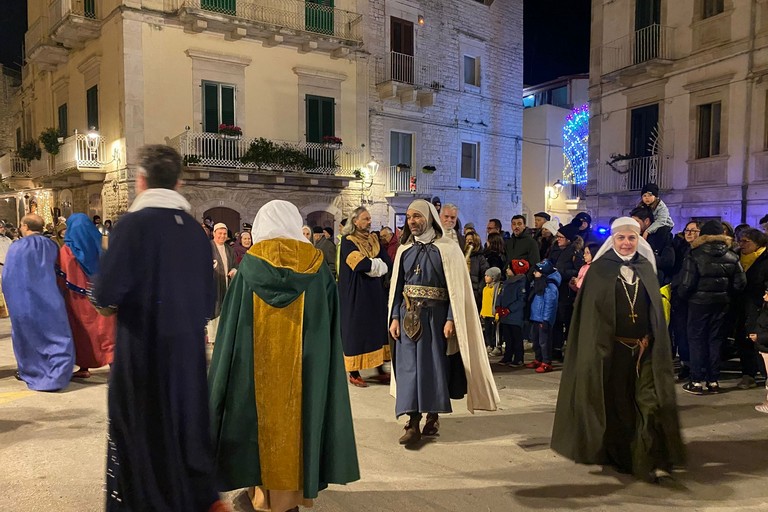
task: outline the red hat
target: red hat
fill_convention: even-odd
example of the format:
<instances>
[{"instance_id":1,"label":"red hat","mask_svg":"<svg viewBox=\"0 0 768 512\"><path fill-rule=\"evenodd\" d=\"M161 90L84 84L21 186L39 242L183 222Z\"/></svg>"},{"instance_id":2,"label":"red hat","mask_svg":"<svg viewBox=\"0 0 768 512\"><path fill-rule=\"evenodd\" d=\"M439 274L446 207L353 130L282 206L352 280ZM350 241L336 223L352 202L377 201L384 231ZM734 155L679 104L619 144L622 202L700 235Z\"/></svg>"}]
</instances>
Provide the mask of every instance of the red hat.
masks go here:
<instances>
[{"instance_id":1,"label":"red hat","mask_svg":"<svg viewBox=\"0 0 768 512\"><path fill-rule=\"evenodd\" d=\"M510 262L510 267L514 275L523 275L528 273L530 267L527 260L519 259L515 259Z\"/></svg>"}]
</instances>

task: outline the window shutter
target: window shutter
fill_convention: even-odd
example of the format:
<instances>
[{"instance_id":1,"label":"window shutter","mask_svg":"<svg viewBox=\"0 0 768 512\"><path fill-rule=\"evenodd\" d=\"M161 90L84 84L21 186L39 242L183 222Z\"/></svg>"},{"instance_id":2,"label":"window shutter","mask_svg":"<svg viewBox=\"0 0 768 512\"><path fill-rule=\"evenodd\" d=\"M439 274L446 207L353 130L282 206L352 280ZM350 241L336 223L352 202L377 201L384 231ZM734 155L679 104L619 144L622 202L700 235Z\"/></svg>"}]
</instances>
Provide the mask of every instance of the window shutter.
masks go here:
<instances>
[{"instance_id":1,"label":"window shutter","mask_svg":"<svg viewBox=\"0 0 768 512\"><path fill-rule=\"evenodd\" d=\"M320 114L320 103L319 99L315 97L307 96L305 100L306 104L306 138L307 142L321 142Z\"/></svg>"},{"instance_id":2,"label":"window shutter","mask_svg":"<svg viewBox=\"0 0 768 512\"><path fill-rule=\"evenodd\" d=\"M203 82L203 113L204 117L203 122L203 128L205 132L212 133L218 133L219 117L218 94L218 88L216 84Z\"/></svg>"},{"instance_id":3,"label":"window shutter","mask_svg":"<svg viewBox=\"0 0 768 512\"><path fill-rule=\"evenodd\" d=\"M87 121L87 129L89 130L93 128L99 130L98 94L98 86L96 85L87 90L86 95Z\"/></svg>"},{"instance_id":4,"label":"window shutter","mask_svg":"<svg viewBox=\"0 0 768 512\"><path fill-rule=\"evenodd\" d=\"M225 86L221 86L221 123L228 125L235 125L235 91L234 87Z\"/></svg>"}]
</instances>

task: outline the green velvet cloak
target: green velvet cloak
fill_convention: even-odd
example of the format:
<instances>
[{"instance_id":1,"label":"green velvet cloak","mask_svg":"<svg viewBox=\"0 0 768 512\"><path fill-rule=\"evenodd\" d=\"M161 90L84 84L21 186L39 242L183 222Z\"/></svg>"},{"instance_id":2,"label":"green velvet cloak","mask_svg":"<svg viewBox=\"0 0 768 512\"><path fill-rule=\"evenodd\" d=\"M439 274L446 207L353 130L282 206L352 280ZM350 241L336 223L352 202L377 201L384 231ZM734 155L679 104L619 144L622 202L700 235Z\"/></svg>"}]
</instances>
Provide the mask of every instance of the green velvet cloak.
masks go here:
<instances>
[{"instance_id":1,"label":"green velvet cloak","mask_svg":"<svg viewBox=\"0 0 768 512\"><path fill-rule=\"evenodd\" d=\"M606 424L604 385L613 350L619 345L615 340L615 283L622 260L610 249L603 257L593 262L575 302L557 403L551 446L553 450L578 463L606 465L611 464L606 455L604 443ZM651 350L652 389L657 397L649 401L656 406L649 412L654 424L646 430L656 437L655 444L661 448L663 461L656 461L660 469L685 464L685 451L681 436L676 403L671 347L656 276L650 263L640 255L636 255L631 264L645 285L651 301L651 321L654 340Z\"/></svg>"},{"instance_id":2,"label":"green velvet cloak","mask_svg":"<svg viewBox=\"0 0 768 512\"><path fill-rule=\"evenodd\" d=\"M262 485L254 375L254 341L253 337L254 293L269 305L278 308L285 307L304 293L302 355L302 389L301 420L304 498L312 499L330 483L343 484L360 479L340 333L338 297L334 279L326 265L322 265L313 273L302 273L279 267L253 255L253 249L244 257L225 299L209 374L210 404L217 479L220 491ZM276 328L271 343L282 344L280 329ZM277 386L287 383L275 382Z\"/></svg>"}]
</instances>

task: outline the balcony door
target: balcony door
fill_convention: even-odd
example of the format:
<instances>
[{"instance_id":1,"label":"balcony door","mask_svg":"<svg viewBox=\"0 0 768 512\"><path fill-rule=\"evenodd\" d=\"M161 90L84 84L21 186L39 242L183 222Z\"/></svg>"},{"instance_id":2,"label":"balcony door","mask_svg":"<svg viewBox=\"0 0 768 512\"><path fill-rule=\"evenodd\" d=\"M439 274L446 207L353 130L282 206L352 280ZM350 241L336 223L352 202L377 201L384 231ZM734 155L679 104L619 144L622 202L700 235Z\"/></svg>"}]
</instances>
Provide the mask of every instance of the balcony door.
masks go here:
<instances>
[{"instance_id":1,"label":"balcony door","mask_svg":"<svg viewBox=\"0 0 768 512\"><path fill-rule=\"evenodd\" d=\"M200 8L214 12L216 12L231 15L236 15L236 0L200 0Z\"/></svg>"},{"instance_id":2,"label":"balcony door","mask_svg":"<svg viewBox=\"0 0 768 512\"><path fill-rule=\"evenodd\" d=\"M657 180L657 163L651 158L653 154L652 147L654 132L658 127L659 117L659 108L658 104L631 109L630 146L630 165L628 169L628 190L640 190L652 177Z\"/></svg>"},{"instance_id":3,"label":"balcony door","mask_svg":"<svg viewBox=\"0 0 768 512\"><path fill-rule=\"evenodd\" d=\"M96 11L95 0L84 0L83 9L84 7L84 13L83 11L84 16L92 19L96 19Z\"/></svg>"},{"instance_id":4,"label":"balcony door","mask_svg":"<svg viewBox=\"0 0 768 512\"><path fill-rule=\"evenodd\" d=\"M307 31L330 35L334 35L334 0L305 0L305 27Z\"/></svg>"},{"instance_id":5,"label":"balcony door","mask_svg":"<svg viewBox=\"0 0 768 512\"><path fill-rule=\"evenodd\" d=\"M390 26L391 52L391 80L411 84L414 82L414 24L408 21L392 17Z\"/></svg>"},{"instance_id":6,"label":"balcony door","mask_svg":"<svg viewBox=\"0 0 768 512\"><path fill-rule=\"evenodd\" d=\"M637 64L657 58L660 54L661 32L661 0L636 0L635 19L635 33L633 49L634 55L634 59L633 63Z\"/></svg>"}]
</instances>

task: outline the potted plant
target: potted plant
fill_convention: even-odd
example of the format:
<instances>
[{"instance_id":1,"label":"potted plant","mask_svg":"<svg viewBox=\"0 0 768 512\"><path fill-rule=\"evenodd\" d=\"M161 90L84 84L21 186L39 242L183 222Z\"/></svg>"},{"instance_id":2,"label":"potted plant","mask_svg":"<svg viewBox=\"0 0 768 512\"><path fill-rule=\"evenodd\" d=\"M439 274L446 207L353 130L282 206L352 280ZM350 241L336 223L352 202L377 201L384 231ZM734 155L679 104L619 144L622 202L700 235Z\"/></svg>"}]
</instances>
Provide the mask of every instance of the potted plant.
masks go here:
<instances>
[{"instance_id":1,"label":"potted plant","mask_svg":"<svg viewBox=\"0 0 768 512\"><path fill-rule=\"evenodd\" d=\"M426 174L431 174L435 172L436 171L436 167L431 165L427 165L422 167L422 172Z\"/></svg>"},{"instance_id":2,"label":"potted plant","mask_svg":"<svg viewBox=\"0 0 768 512\"><path fill-rule=\"evenodd\" d=\"M41 157L41 150L39 145L36 140L30 139L21 144L21 145L17 151L17 155L28 162L34 159L39 160Z\"/></svg>"},{"instance_id":3,"label":"potted plant","mask_svg":"<svg viewBox=\"0 0 768 512\"><path fill-rule=\"evenodd\" d=\"M56 155L58 154L63 141L58 130L56 128L50 127L42 131L37 140L44 145L43 146L50 155Z\"/></svg>"},{"instance_id":4,"label":"potted plant","mask_svg":"<svg viewBox=\"0 0 768 512\"><path fill-rule=\"evenodd\" d=\"M412 167L408 164L403 163L399 163L396 165L398 172L410 172L411 168Z\"/></svg>"},{"instance_id":5,"label":"potted plant","mask_svg":"<svg viewBox=\"0 0 768 512\"><path fill-rule=\"evenodd\" d=\"M222 124L219 125L218 131L222 138L239 139L242 135L242 130L239 126L233 125Z\"/></svg>"},{"instance_id":6,"label":"potted plant","mask_svg":"<svg viewBox=\"0 0 768 512\"><path fill-rule=\"evenodd\" d=\"M342 144L342 139L338 137L334 136L323 136L322 141L323 145L330 148L337 149L341 148Z\"/></svg>"},{"instance_id":7,"label":"potted plant","mask_svg":"<svg viewBox=\"0 0 768 512\"><path fill-rule=\"evenodd\" d=\"M201 159L198 155L192 154L188 154L190 155L185 155L183 158L183 164L186 165L199 165L201 161Z\"/></svg>"}]
</instances>

